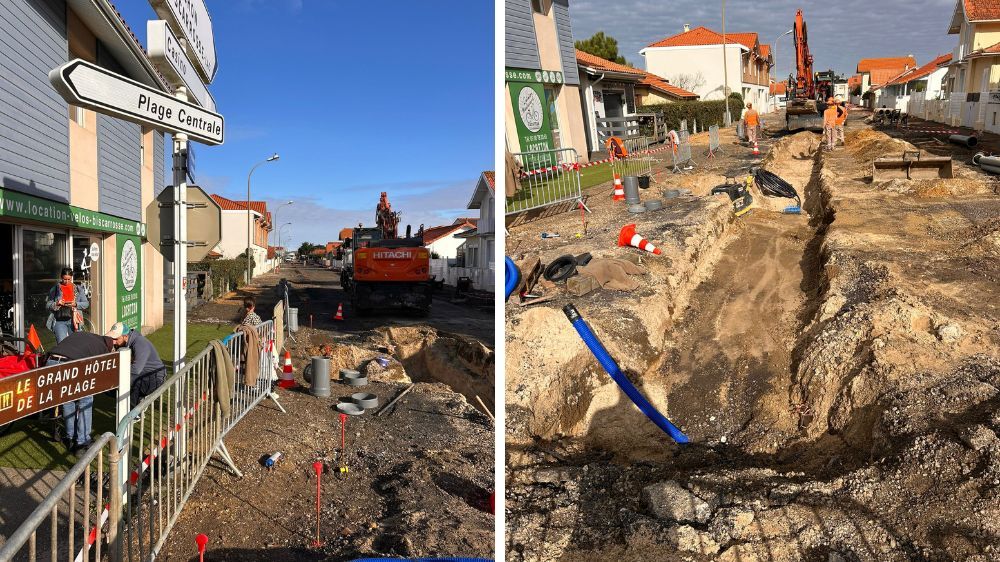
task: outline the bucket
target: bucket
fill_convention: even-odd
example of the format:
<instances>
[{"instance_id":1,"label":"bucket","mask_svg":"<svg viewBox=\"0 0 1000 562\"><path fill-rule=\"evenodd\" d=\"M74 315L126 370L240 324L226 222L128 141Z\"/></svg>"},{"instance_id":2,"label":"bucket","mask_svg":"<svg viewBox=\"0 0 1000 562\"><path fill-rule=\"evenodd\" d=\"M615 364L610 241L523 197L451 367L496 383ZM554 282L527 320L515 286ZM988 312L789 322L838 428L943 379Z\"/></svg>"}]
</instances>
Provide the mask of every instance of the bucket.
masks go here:
<instances>
[{"instance_id":1,"label":"bucket","mask_svg":"<svg viewBox=\"0 0 1000 562\"><path fill-rule=\"evenodd\" d=\"M651 180L650 176L646 175L638 176L639 186L640 189L648 189L650 186Z\"/></svg>"},{"instance_id":2,"label":"bucket","mask_svg":"<svg viewBox=\"0 0 1000 562\"><path fill-rule=\"evenodd\" d=\"M293 332L297 332L299 330L298 317L298 309L289 307L288 310L288 327L289 331Z\"/></svg>"},{"instance_id":3,"label":"bucket","mask_svg":"<svg viewBox=\"0 0 1000 562\"><path fill-rule=\"evenodd\" d=\"M639 189L639 178L635 176L625 176L623 179L623 187L625 194L627 204L631 205L640 204Z\"/></svg>"},{"instance_id":4,"label":"bucket","mask_svg":"<svg viewBox=\"0 0 1000 562\"><path fill-rule=\"evenodd\" d=\"M329 359L323 357L315 356L311 358L311 371L313 374L311 388L311 394L318 397L326 397L330 396Z\"/></svg>"}]
</instances>

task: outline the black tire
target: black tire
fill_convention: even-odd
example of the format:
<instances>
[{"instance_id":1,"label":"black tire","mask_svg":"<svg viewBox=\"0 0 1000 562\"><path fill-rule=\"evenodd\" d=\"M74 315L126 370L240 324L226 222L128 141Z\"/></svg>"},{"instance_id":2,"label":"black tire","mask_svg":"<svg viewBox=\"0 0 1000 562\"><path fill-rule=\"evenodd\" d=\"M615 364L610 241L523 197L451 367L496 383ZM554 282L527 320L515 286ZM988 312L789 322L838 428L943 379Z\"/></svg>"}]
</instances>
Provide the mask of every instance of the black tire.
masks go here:
<instances>
[{"instance_id":1,"label":"black tire","mask_svg":"<svg viewBox=\"0 0 1000 562\"><path fill-rule=\"evenodd\" d=\"M554 282L563 281L576 274L576 268L577 264L575 256L567 254L559 257L552 261L545 269L542 276L547 280Z\"/></svg>"}]
</instances>

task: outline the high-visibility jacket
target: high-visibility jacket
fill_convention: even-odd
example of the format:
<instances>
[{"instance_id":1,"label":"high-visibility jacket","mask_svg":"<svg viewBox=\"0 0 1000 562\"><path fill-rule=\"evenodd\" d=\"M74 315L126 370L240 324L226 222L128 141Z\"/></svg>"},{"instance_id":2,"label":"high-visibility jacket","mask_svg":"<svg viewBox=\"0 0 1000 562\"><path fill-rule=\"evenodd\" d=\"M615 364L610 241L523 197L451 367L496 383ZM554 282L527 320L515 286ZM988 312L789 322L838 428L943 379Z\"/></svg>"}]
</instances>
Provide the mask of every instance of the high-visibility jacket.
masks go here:
<instances>
[{"instance_id":1,"label":"high-visibility jacket","mask_svg":"<svg viewBox=\"0 0 1000 562\"><path fill-rule=\"evenodd\" d=\"M823 119L824 127L832 127L836 126L838 118L838 112L836 106L831 104L823 113Z\"/></svg>"},{"instance_id":2,"label":"high-visibility jacket","mask_svg":"<svg viewBox=\"0 0 1000 562\"><path fill-rule=\"evenodd\" d=\"M842 126L846 121L847 116L847 112L846 107L841 105L837 106L838 112L838 116L835 123L838 126Z\"/></svg>"},{"instance_id":3,"label":"high-visibility jacket","mask_svg":"<svg viewBox=\"0 0 1000 562\"><path fill-rule=\"evenodd\" d=\"M757 112L752 109L748 109L745 114L744 119L747 126L755 127L760 124L759 116Z\"/></svg>"}]
</instances>

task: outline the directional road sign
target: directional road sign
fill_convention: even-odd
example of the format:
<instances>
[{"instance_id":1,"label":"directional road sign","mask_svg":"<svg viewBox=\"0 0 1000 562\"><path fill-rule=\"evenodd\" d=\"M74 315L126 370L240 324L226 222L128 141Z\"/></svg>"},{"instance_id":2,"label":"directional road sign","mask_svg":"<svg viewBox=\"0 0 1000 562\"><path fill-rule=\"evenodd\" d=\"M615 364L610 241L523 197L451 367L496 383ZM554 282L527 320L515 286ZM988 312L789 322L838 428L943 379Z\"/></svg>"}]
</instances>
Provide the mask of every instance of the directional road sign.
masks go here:
<instances>
[{"instance_id":1,"label":"directional road sign","mask_svg":"<svg viewBox=\"0 0 1000 562\"><path fill-rule=\"evenodd\" d=\"M49 74L50 82L67 102L126 120L146 125L170 133L185 133L192 140L211 145L221 145L224 139L224 121L222 116L160 92L136 81L80 59L76 59L52 70Z\"/></svg>"},{"instance_id":2,"label":"directional road sign","mask_svg":"<svg viewBox=\"0 0 1000 562\"><path fill-rule=\"evenodd\" d=\"M183 86L197 104L210 111L215 112L216 108L215 101L201 79L182 47L180 42L164 20L149 20L147 24L147 45L148 55L154 64L168 79L174 87Z\"/></svg>"},{"instance_id":3,"label":"directional road sign","mask_svg":"<svg viewBox=\"0 0 1000 562\"><path fill-rule=\"evenodd\" d=\"M204 0L150 0L150 4L160 18L167 21L178 35L186 41L186 48L199 73L206 83L211 83L215 76L217 68L213 26Z\"/></svg>"}]
</instances>

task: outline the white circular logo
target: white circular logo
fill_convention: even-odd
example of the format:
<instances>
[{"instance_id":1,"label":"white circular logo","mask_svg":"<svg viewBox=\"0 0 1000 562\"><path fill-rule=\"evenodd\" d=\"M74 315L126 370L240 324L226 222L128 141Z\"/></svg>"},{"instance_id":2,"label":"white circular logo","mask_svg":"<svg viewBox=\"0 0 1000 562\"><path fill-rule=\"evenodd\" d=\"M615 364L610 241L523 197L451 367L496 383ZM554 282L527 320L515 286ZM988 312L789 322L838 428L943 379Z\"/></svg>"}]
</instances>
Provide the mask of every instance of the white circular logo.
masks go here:
<instances>
[{"instance_id":1,"label":"white circular logo","mask_svg":"<svg viewBox=\"0 0 1000 562\"><path fill-rule=\"evenodd\" d=\"M541 71L535 71L535 79L537 82L541 82L542 80L542 75Z\"/></svg>"},{"instance_id":2,"label":"white circular logo","mask_svg":"<svg viewBox=\"0 0 1000 562\"><path fill-rule=\"evenodd\" d=\"M532 88L526 87L520 91L518 98L518 108L521 119L527 129L532 132L537 132L541 129L543 122L542 103L535 91Z\"/></svg>"},{"instance_id":3,"label":"white circular logo","mask_svg":"<svg viewBox=\"0 0 1000 562\"><path fill-rule=\"evenodd\" d=\"M89 250L89 259L92 261L98 261L100 256L100 246L95 242L90 245Z\"/></svg>"},{"instance_id":4,"label":"white circular logo","mask_svg":"<svg viewBox=\"0 0 1000 562\"><path fill-rule=\"evenodd\" d=\"M550 75L549 71L543 71L543 76L542 78L543 82L550 82Z\"/></svg>"},{"instance_id":5,"label":"white circular logo","mask_svg":"<svg viewBox=\"0 0 1000 562\"><path fill-rule=\"evenodd\" d=\"M560 72L558 72L554 75L556 75L555 81L558 83L562 83L562 73Z\"/></svg>"},{"instance_id":6,"label":"white circular logo","mask_svg":"<svg viewBox=\"0 0 1000 562\"><path fill-rule=\"evenodd\" d=\"M122 253L120 261L122 281L126 291L131 292L135 285L137 278L137 273L138 259L136 249L132 240L128 240L123 244Z\"/></svg>"}]
</instances>

